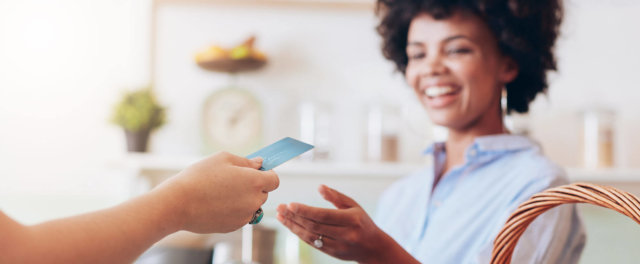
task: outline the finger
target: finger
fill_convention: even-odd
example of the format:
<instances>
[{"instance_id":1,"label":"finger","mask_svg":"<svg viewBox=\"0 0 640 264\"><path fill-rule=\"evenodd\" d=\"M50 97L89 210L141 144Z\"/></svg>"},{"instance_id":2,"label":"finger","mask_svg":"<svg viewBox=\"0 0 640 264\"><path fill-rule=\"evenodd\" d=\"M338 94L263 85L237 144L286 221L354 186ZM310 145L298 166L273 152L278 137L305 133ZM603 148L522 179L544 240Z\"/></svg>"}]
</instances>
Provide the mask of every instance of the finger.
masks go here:
<instances>
[{"instance_id":1,"label":"finger","mask_svg":"<svg viewBox=\"0 0 640 264\"><path fill-rule=\"evenodd\" d=\"M222 152L218 155L222 155L224 159L228 160L231 164L236 166L249 168L258 169L261 167L262 163L262 159L263 158L259 157L253 159L249 159L226 152Z\"/></svg>"},{"instance_id":2,"label":"finger","mask_svg":"<svg viewBox=\"0 0 640 264\"><path fill-rule=\"evenodd\" d=\"M347 212L339 210L333 209L322 208L309 206L302 204L294 203L289 204L287 209L293 213L306 218L320 223L343 226L349 226L354 223L355 219L352 215Z\"/></svg>"},{"instance_id":3,"label":"finger","mask_svg":"<svg viewBox=\"0 0 640 264\"><path fill-rule=\"evenodd\" d=\"M322 238L323 246L319 250L326 252L330 254L333 252L337 245L336 240L330 237L326 237L322 234L315 233L308 230L294 222L289 220L285 218L281 215L277 215L276 218L285 226L302 240L315 248L314 241L322 235L324 237Z\"/></svg>"},{"instance_id":4,"label":"finger","mask_svg":"<svg viewBox=\"0 0 640 264\"><path fill-rule=\"evenodd\" d=\"M295 214L288 210L286 206L279 206L277 209L278 215L280 215L287 220L292 221L309 231L318 234L322 234L325 236L330 237L335 239L339 237L347 231L344 227L338 226L319 223L309 219L300 216Z\"/></svg>"},{"instance_id":5,"label":"finger","mask_svg":"<svg viewBox=\"0 0 640 264\"><path fill-rule=\"evenodd\" d=\"M262 187L263 192L269 192L273 191L279 187L279 178L277 174L272 170L269 171L261 172L260 178L263 189Z\"/></svg>"},{"instance_id":6,"label":"finger","mask_svg":"<svg viewBox=\"0 0 640 264\"><path fill-rule=\"evenodd\" d=\"M260 196L261 200L260 206L261 204L261 206L265 204L268 199L268 193L266 192L262 192L262 195Z\"/></svg>"},{"instance_id":7,"label":"finger","mask_svg":"<svg viewBox=\"0 0 640 264\"><path fill-rule=\"evenodd\" d=\"M326 185L322 185L318 188L320 193L324 199L332 203L336 208L341 209L346 209L354 207L360 207L358 203L351 198L333 189L326 186Z\"/></svg>"},{"instance_id":8,"label":"finger","mask_svg":"<svg viewBox=\"0 0 640 264\"><path fill-rule=\"evenodd\" d=\"M270 192L278 188L280 183L278 175L272 170L266 171L262 171L250 168L239 168L241 173L246 176L252 178L252 180L261 191L266 192Z\"/></svg>"}]
</instances>

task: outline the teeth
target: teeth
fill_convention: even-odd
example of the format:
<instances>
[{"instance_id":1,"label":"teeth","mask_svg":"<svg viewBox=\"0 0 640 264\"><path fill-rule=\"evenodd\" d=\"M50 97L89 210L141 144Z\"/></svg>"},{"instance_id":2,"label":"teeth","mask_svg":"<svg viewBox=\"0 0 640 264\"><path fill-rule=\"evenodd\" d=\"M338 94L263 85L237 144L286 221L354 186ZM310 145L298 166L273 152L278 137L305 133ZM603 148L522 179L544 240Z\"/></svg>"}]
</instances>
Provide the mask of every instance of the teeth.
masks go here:
<instances>
[{"instance_id":1,"label":"teeth","mask_svg":"<svg viewBox=\"0 0 640 264\"><path fill-rule=\"evenodd\" d=\"M454 88L450 86L433 86L435 87L430 87L425 90L424 93L426 96L433 97L441 96L442 95L453 92L454 90Z\"/></svg>"}]
</instances>

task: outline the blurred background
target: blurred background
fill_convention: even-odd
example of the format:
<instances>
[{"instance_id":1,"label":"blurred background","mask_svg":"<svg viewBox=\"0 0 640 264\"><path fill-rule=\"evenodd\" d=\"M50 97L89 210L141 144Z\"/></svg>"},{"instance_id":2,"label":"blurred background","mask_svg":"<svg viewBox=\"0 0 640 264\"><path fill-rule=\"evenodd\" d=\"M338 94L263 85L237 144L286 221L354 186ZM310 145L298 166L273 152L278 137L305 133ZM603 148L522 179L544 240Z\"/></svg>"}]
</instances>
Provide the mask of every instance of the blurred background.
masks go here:
<instances>
[{"instance_id":1,"label":"blurred background","mask_svg":"<svg viewBox=\"0 0 640 264\"><path fill-rule=\"evenodd\" d=\"M264 263L341 263L306 247L275 222L276 204L295 201L330 207L315 191L319 184L331 185L357 199L373 215L378 195L393 181L427 163L420 153L431 142L446 137L439 128L431 125L400 74L381 55L373 0L54 0L0 0L0 209L17 220L29 224L107 207L143 192L207 154L224 149L243 156L288 135L316 145L315 151L276 169L281 178L281 187L265 205L267 219L254 232L254 258ZM551 75L548 95L538 97L528 115L507 117L512 132L530 135L541 143L547 155L566 168L572 181L586 181L615 186L639 195L640 183L640 111L637 72L640 68L639 2L631 0L565 0L566 15L557 49L559 71ZM632 263L640 257L632 246L640 243L640 229L620 214L588 206L580 206L590 235L582 263ZM200 258L221 263L238 255L239 233L220 236L199 236L183 233L166 239L156 246L179 250L171 256ZM139 262L164 263L163 257L150 251ZM144 149L145 131L138 131L141 124L155 124ZM212 247L225 254L210 255Z\"/></svg>"}]
</instances>

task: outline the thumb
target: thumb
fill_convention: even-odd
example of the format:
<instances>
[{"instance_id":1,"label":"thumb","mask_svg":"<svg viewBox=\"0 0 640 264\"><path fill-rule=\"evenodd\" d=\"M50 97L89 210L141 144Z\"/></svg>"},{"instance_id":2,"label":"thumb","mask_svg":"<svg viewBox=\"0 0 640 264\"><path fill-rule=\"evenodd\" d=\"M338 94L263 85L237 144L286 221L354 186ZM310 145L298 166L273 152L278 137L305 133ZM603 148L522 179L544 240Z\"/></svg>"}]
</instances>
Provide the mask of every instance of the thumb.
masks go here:
<instances>
[{"instance_id":1,"label":"thumb","mask_svg":"<svg viewBox=\"0 0 640 264\"><path fill-rule=\"evenodd\" d=\"M360 207L358 203L351 198L333 189L326 186L326 185L322 185L318 188L320 193L324 199L332 203L336 208L341 209L346 209L354 207Z\"/></svg>"}]
</instances>

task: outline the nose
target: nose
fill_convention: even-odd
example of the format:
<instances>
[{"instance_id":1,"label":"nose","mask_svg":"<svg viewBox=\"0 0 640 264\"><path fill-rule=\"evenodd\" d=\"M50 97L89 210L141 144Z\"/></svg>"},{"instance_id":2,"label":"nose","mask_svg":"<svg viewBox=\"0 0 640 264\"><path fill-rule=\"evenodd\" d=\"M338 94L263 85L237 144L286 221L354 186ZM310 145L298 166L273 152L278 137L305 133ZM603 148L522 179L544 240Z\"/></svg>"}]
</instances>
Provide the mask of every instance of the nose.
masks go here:
<instances>
[{"instance_id":1,"label":"nose","mask_svg":"<svg viewBox=\"0 0 640 264\"><path fill-rule=\"evenodd\" d=\"M442 56L437 53L435 55L429 56L423 60L423 65L421 65L420 75L424 77L437 76L443 75L446 71L446 67L442 60Z\"/></svg>"}]
</instances>

